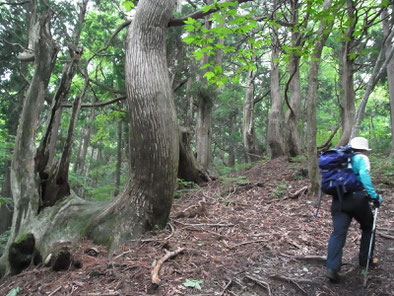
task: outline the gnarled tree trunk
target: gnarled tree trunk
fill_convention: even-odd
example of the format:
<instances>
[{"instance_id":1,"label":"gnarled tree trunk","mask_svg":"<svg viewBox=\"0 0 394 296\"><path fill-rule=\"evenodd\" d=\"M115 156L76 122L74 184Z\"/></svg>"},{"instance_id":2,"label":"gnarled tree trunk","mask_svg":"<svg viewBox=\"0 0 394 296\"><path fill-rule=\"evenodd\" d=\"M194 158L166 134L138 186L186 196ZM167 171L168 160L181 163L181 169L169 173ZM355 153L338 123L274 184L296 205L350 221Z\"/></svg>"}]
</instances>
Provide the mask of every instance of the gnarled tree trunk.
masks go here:
<instances>
[{"instance_id":1,"label":"gnarled tree trunk","mask_svg":"<svg viewBox=\"0 0 394 296\"><path fill-rule=\"evenodd\" d=\"M131 171L135 173L117 199L109 203L90 203L72 195L62 199L38 212L40 200L40 184L35 162L36 151L35 144L36 127L56 54L56 49L48 29L49 15L43 15L39 20L40 34L35 47L35 73L25 101L18 130L11 172L12 190L15 206L15 211L10 238L0 262L0 274L20 272L32 262L39 263L49 253L54 242L60 241L71 241L86 237L96 242L115 247L121 242L138 235L148 229L165 226L170 212L178 167L179 148L178 129L167 68L165 46L165 37L168 23L176 1L160 0L140 0L133 23L128 32L126 54L126 77L128 110L132 119L131 148Z\"/></svg>"}]
</instances>

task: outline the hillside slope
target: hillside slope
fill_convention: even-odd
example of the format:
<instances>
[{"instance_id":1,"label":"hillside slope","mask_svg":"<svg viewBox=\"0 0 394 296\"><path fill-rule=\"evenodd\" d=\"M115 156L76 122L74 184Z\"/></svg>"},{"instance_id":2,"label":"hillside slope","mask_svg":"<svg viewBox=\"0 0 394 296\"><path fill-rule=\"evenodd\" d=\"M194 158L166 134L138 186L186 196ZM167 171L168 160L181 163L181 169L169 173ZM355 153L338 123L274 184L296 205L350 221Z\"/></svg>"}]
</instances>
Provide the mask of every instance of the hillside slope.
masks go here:
<instances>
[{"instance_id":1,"label":"hillside slope","mask_svg":"<svg viewBox=\"0 0 394 296\"><path fill-rule=\"evenodd\" d=\"M328 237L331 231L330 198L324 195L319 215L315 218L315 202L308 197L306 190L305 165L301 163L289 163L283 158L259 164L248 170L236 173L209 183L205 187L186 191L175 200L169 223L165 230L148 233L138 241L129 242L109 260L104 248L85 242L69 244L72 251L81 264L81 268L71 267L68 271L56 272L43 268L39 269L31 268L19 275L0 280L0 295L5 295L13 289L19 289L18 295L224 295L394 295L394 222L393 187L383 185L385 201L379 212L376 254L380 260L379 266L371 271L367 288L362 287L363 278L357 264L360 231L356 223L352 223L344 251L342 275L344 280L338 284L331 284L325 277L324 259ZM162 263L158 276L161 280L159 284L152 284L151 272L157 262ZM163 262L157 261L167 254L169 258ZM170 257L173 251L180 251L177 255Z\"/></svg>"}]
</instances>

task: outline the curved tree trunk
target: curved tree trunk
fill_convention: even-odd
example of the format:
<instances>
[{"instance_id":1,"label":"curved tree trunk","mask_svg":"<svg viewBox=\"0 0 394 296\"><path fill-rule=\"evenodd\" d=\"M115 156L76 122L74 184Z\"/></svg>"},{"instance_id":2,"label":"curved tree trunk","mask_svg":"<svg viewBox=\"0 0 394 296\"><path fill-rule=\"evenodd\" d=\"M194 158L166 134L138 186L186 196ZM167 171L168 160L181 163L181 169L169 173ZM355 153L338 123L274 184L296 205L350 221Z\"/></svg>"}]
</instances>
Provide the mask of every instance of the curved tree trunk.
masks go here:
<instances>
[{"instance_id":1,"label":"curved tree trunk","mask_svg":"<svg viewBox=\"0 0 394 296\"><path fill-rule=\"evenodd\" d=\"M72 241L86 236L95 242L115 247L121 242L137 235L148 229L165 226L170 212L178 167L179 148L178 129L165 56L165 36L167 27L175 1L161 0L141 0L138 5L134 21L128 32L126 58L126 80L128 99L128 110L132 119L131 154L131 171L135 173L119 197L110 203L90 203L72 195L59 201L52 206L47 207L38 213L40 199L39 180L35 167L35 137L37 124L56 54L56 50L48 29L48 14L40 18L40 36L35 48L35 73L25 101L18 130L11 172L12 187L15 209L10 238L0 262L0 274L20 272L32 262L39 263L50 253L53 243L59 241Z\"/></svg>"},{"instance_id":2,"label":"curved tree trunk","mask_svg":"<svg viewBox=\"0 0 394 296\"><path fill-rule=\"evenodd\" d=\"M133 174L129 180L125 190L119 196L93 223L92 232L101 232L101 227L93 227L103 223L110 225L109 220L113 222L111 231L113 235L111 246L116 247L119 243L136 236L149 229L161 228L166 225L172 203L173 193L175 188L178 166L179 151L178 128L167 65L165 46L166 29L176 2L172 0L143 0L138 3L135 18L127 33L126 52L126 70L127 107L131 121L130 141L131 145L130 170Z\"/></svg>"}]
</instances>

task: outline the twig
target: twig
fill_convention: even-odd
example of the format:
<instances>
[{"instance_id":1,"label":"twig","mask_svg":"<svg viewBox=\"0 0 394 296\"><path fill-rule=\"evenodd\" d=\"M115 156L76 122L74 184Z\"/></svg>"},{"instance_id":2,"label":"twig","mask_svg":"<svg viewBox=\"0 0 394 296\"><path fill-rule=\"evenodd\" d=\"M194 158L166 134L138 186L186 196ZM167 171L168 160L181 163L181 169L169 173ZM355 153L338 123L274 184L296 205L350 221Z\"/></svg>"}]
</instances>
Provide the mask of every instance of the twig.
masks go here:
<instances>
[{"instance_id":1,"label":"twig","mask_svg":"<svg viewBox=\"0 0 394 296\"><path fill-rule=\"evenodd\" d=\"M230 247L229 245L230 250L231 249L234 249L240 246L243 246L244 245L256 243L267 242L267 240L257 240L255 241L249 241L241 243L235 245Z\"/></svg>"},{"instance_id":2,"label":"twig","mask_svg":"<svg viewBox=\"0 0 394 296\"><path fill-rule=\"evenodd\" d=\"M113 260L115 260L133 251L134 250L130 250L126 251L120 254L113 258Z\"/></svg>"},{"instance_id":3,"label":"twig","mask_svg":"<svg viewBox=\"0 0 394 296\"><path fill-rule=\"evenodd\" d=\"M299 283L310 284L316 284L316 281L309 280L303 279L295 279L279 275L275 275L270 277L272 277L272 278L284 281L289 282L293 284L298 288L306 295L307 295L307 293L299 284Z\"/></svg>"},{"instance_id":4,"label":"twig","mask_svg":"<svg viewBox=\"0 0 394 296\"><path fill-rule=\"evenodd\" d=\"M382 237L387 239L391 239L394 240L394 236L391 236L383 233L377 232L377 234L378 234Z\"/></svg>"},{"instance_id":5,"label":"twig","mask_svg":"<svg viewBox=\"0 0 394 296\"><path fill-rule=\"evenodd\" d=\"M303 187L294 193L291 193L288 198L294 199L299 197L300 195L305 193L305 192L308 188L308 186L305 186Z\"/></svg>"},{"instance_id":6,"label":"twig","mask_svg":"<svg viewBox=\"0 0 394 296\"><path fill-rule=\"evenodd\" d=\"M175 227L170 223L168 223L169 227L170 227L171 231L170 235L164 238L164 240L167 240L173 236L175 232Z\"/></svg>"},{"instance_id":7,"label":"twig","mask_svg":"<svg viewBox=\"0 0 394 296\"><path fill-rule=\"evenodd\" d=\"M245 279L246 278L257 284L268 291L269 296L273 295L271 293L270 285L267 283L261 280L248 275L245 275Z\"/></svg>"},{"instance_id":8,"label":"twig","mask_svg":"<svg viewBox=\"0 0 394 296\"><path fill-rule=\"evenodd\" d=\"M227 224L217 223L219 224L211 223L204 223L194 224L188 223L184 223L174 220L175 222L185 226L203 226L220 227L231 227L235 225L231 223Z\"/></svg>"},{"instance_id":9,"label":"twig","mask_svg":"<svg viewBox=\"0 0 394 296\"><path fill-rule=\"evenodd\" d=\"M170 258L175 256L185 250L185 248L183 248L179 247L178 249L172 252L165 250L166 251L166 255L163 256L156 264L153 269L151 273L152 277L152 283L158 285L160 284L159 272L161 267L164 262Z\"/></svg>"},{"instance_id":10,"label":"twig","mask_svg":"<svg viewBox=\"0 0 394 296\"><path fill-rule=\"evenodd\" d=\"M59 286L58 288L51 292L48 296L52 296L53 295L57 292L62 289L62 286Z\"/></svg>"},{"instance_id":11,"label":"twig","mask_svg":"<svg viewBox=\"0 0 394 296\"><path fill-rule=\"evenodd\" d=\"M223 289L223 290L220 295L223 296L227 289L231 286L232 282L232 280L230 279Z\"/></svg>"}]
</instances>

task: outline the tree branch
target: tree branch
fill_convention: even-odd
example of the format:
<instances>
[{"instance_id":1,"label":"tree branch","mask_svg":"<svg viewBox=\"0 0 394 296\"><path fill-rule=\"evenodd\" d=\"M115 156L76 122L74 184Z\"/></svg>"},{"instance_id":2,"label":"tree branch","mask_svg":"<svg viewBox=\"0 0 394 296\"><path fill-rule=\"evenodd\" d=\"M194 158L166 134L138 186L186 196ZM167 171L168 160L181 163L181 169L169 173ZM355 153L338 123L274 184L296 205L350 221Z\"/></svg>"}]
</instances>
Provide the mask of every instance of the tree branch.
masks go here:
<instances>
[{"instance_id":1,"label":"tree branch","mask_svg":"<svg viewBox=\"0 0 394 296\"><path fill-rule=\"evenodd\" d=\"M158 285L160 284L161 280L159 277L159 272L161 267L164 262L170 258L175 256L185 250L185 248L183 248L179 247L178 249L172 252L165 250L166 251L166 255L161 258L156 264L151 273L152 275L152 283Z\"/></svg>"},{"instance_id":2,"label":"tree branch","mask_svg":"<svg viewBox=\"0 0 394 296\"><path fill-rule=\"evenodd\" d=\"M175 19L171 19L168 25L169 27L182 26L184 25L184 22L188 20L188 18L196 19L200 19L215 12L219 10L220 9L214 8L206 12L204 12L201 10L195 12L184 17ZM238 2L239 4L247 2L253 1L255 0L238 0ZM232 2L232 0L229 0L225 2Z\"/></svg>"},{"instance_id":3,"label":"tree branch","mask_svg":"<svg viewBox=\"0 0 394 296\"><path fill-rule=\"evenodd\" d=\"M83 104L82 103L81 108L89 108L102 107L108 105L110 105L116 102L121 101L126 99L126 96L122 96L115 98L109 101L102 102L91 104ZM65 108L72 108L72 104L63 104L62 107Z\"/></svg>"}]
</instances>

